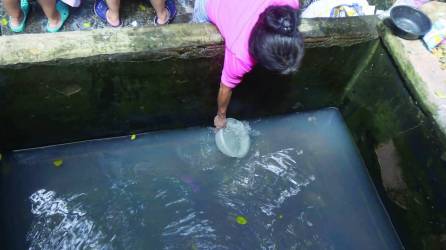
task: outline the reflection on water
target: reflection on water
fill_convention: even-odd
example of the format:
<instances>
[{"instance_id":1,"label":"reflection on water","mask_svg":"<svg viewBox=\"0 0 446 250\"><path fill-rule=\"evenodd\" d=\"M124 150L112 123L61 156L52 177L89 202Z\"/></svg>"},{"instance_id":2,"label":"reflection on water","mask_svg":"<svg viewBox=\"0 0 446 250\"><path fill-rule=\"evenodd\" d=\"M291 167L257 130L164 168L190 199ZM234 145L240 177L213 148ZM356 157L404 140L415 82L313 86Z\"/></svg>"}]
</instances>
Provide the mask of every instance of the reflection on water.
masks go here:
<instances>
[{"instance_id":1,"label":"reflection on water","mask_svg":"<svg viewBox=\"0 0 446 250\"><path fill-rule=\"evenodd\" d=\"M243 159L229 158L221 154L215 146L213 130L208 128L194 128L178 131L155 132L137 136L135 141L127 137L93 141L15 152L8 163L14 168L2 184L2 190L15 190L2 199L2 204L24 209L13 209L2 215L18 219L10 219L11 241L27 241L25 248L38 249L400 249L401 245L375 192L356 149L337 110L327 109L319 111L260 120L250 123L252 144L249 154ZM63 164L56 168L53 164L54 159L63 159ZM244 218L241 223L236 217Z\"/></svg>"}]
</instances>

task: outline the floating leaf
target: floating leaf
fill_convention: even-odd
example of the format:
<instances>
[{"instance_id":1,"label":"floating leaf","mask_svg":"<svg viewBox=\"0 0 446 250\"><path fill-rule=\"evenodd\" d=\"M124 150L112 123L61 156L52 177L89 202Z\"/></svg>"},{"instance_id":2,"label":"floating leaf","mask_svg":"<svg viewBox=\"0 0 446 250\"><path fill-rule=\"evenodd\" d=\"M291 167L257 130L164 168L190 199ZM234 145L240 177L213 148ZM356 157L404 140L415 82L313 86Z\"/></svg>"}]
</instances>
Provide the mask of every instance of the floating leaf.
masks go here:
<instances>
[{"instance_id":1,"label":"floating leaf","mask_svg":"<svg viewBox=\"0 0 446 250\"><path fill-rule=\"evenodd\" d=\"M243 225L247 224L247 219L245 217L241 216L237 216L236 218L236 222L241 225Z\"/></svg>"},{"instance_id":2,"label":"floating leaf","mask_svg":"<svg viewBox=\"0 0 446 250\"><path fill-rule=\"evenodd\" d=\"M279 214L278 217L279 219L283 219L283 215L281 214Z\"/></svg>"},{"instance_id":3,"label":"floating leaf","mask_svg":"<svg viewBox=\"0 0 446 250\"><path fill-rule=\"evenodd\" d=\"M63 160L61 159L56 159L58 160L54 160L53 163L55 167L59 167L63 164Z\"/></svg>"},{"instance_id":4,"label":"floating leaf","mask_svg":"<svg viewBox=\"0 0 446 250\"><path fill-rule=\"evenodd\" d=\"M83 25L84 28L91 28L92 26L93 25L89 22L84 22Z\"/></svg>"},{"instance_id":5,"label":"floating leaf","mask_svg":"<svg viewBox=\"0 0 446 250\"><path fill-rule=\"evenodd\" d=\"M2 18L1 20L1 24L4 26L6 26L8 24L8 20L6 18Z\"/></svg>"},{"instance_id":6,"label":"floating leaf","mask_svg":"<svg viewBox=\"0 0 446 250\"><path fill-rule=\"evenodd\" d=\"M136 134L132 134L130 138L131 140L135 140L136 138Z\"/></svg>"},{"instance_id":7,"label":"floating leaf","mask_svg":"<svg viewBox=\"0 0 446 250\"><path fill-rule=\"evenodd\" d=\"M140 11L145 11L146 9L146 7L142 4L141 3L138 7Z\"/></svg>"},{"instance_id":8,"label":"floating leaf","mask_svg":"<svg viewBox=\"0 0 446 250\"><path fill-rule=\"evenodd\" d=\"M446 94L442 91L435 91L435 95L439 98L442 99L446 99Z\"/></svg>"}]
</instances>

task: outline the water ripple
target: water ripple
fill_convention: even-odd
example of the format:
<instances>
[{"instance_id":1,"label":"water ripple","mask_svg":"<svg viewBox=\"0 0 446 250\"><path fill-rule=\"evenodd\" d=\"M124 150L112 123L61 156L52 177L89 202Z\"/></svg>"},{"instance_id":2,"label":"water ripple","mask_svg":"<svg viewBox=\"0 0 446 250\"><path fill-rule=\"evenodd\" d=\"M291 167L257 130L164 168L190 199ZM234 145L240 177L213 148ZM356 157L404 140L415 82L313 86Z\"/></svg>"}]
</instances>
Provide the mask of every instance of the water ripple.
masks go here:
<instances>
[{"instance_id":1,"label":"water ripple","mask_svg":"<svg viewBox=\"0 0 446 250\"><path fill-rule=\"evenodd\" d=\"M31 211L34 217L31 227L27 235L27 240L30 244L29 249L111 249L111 245L103 243L105 238L104 233L96 227L93 221L89 220L87 214L76 201L85 194L77 194L67 198L57 197L55 192L42 189L37 191L30 196L31 206Z\"/></svg>"}]
</instances>

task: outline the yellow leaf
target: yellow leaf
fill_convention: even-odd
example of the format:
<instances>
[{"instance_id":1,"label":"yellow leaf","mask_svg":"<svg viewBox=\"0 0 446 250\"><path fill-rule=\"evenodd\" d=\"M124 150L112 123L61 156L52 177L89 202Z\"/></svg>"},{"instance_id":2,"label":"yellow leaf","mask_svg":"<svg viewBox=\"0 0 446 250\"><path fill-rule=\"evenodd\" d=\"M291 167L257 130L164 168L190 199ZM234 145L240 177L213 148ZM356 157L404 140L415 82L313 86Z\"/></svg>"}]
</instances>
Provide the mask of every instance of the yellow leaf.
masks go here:
<instances>
[{"instance_id":1,"label":"yellow leaf","mask_svg":"<svg viewBox=\"0 0 446 250\"><path fill-rule=\"evenodd\" d=\"M89 22L84 22L83 25L84 28L91 28L92 26L93 25Z\"/></svg>"},{"instance_id":2,"label":"yellow leaf","mask_svg":"<svg viewBox=\"0 0 446 250\"><path fill-rule=\"evenodd\" d=\"M435 91L435 95L439 98L442 99L446 99L446 94L444 92L440 91Z\"/></svg>"},{"instance_id":3,"label":"yellow leaf","mask_svg":"<svg viewBox=\"0 0 446 250\"><path fill-rule=\"evenodd\" d=\"M58 160L54 160L53 163L55 167L59 167L63 164L63 160L61 159L56 159Z\"/></svg>"},{"instance_id":4,"label":"yellow leaf","mask_svg":"<svg viewBox=\"0 0 446 250\"><path fill-rule=\"evenodd\" d=\"M6 26L8 24L8 20L6 18L2 18L1 20L1 24L4 26Z\"/></svg>"},{"instance_id":5,"label":"yellow leaf","mask_svg":"<svg viewBox=\"0 0 446 250\"><path fill-rule=\"evenodd\" d=\"M140 11L145 11L146 9L147 8L143 5L141 3L138 7Z\"/></svg>"},{"instance_id":6,"label":"yellow leaf","mask_svg":"<svg viewBox=\"0 0 446 250\"><path fill-rule=\"evenodd\" d=\"M236 222L241 225L243 225L247 224L247 219L245 217L241 216L237 216L236 218Z\"/></svg>"},{"instance_id":7,"label":"yellow leaf","mask_svg":"<svg viewBox=\"0 0 446 250\"><path fill-rule=\"evenodd\" d=\"M131 140L135 140L136 138L136 134L132 134L130 138Z\"/></svg>"}]
</instances>

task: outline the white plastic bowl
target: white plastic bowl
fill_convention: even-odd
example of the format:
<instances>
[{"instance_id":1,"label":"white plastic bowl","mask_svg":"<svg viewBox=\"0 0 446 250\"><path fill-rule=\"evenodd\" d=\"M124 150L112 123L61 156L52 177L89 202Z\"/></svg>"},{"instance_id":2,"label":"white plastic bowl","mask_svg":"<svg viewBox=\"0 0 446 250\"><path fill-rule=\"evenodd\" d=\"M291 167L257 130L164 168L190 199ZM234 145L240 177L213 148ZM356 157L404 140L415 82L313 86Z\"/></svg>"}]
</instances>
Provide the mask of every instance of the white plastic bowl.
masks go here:
<instances>
[{"instance_id":1,"label":"white plastic bowl","mask_svg":"<svg viewBox=\"0 0 446 250\"><path fill-rule=\"evenodd\" d=\"M226 127L218 131L215 136L216 145L222 153L230 157L242 158L248 153L250 146L250 140L248 127L243 123L237 120L232 118L228 118L227 121Z\"/></svg>"}]
</instances>

